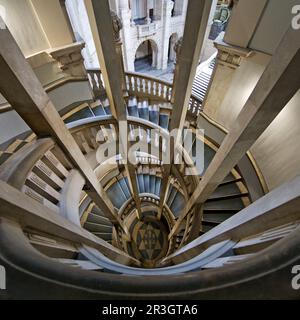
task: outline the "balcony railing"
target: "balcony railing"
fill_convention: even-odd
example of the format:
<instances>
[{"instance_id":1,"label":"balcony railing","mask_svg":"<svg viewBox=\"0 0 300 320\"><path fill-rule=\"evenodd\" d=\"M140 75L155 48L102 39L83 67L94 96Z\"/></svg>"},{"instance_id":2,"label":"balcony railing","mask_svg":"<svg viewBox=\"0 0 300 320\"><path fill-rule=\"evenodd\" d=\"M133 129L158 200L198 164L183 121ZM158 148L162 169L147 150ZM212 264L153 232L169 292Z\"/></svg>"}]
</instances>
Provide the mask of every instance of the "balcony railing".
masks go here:
<instances>
[{"instance_id":1,"label":"balcony railing","mask_svg":"<svg viewBox=\"0 0 300 320\"><path fill-rule=\"evenodd\" d=\"M157 32L157 23L153 22L152 23L141 25L136 25L138 33L138 38L141 38L153 35Z\"/></svg>"},{"instance_id":2,"label":"balcony railing","mask_svg":"<svg viewBox=\"0 0 300 320\"><path fill-rule=\"evenodd\" d=\"M165 102L171 102L172 92L172 84L168 82L164 81L142 74L130 72L125 73L126 84L126 88L129 94L133 96L141 97L164 101ZM89 78L96 98L99 97L99 92L103 93L104 86L102 82L101 73L100 69L94 69L92 70L88 70ZM189 104L188 108L187 117L189 121L196 121L199 115L202 110L202 101L193 95L192 94Z\"/></svg>"}]
</instances>

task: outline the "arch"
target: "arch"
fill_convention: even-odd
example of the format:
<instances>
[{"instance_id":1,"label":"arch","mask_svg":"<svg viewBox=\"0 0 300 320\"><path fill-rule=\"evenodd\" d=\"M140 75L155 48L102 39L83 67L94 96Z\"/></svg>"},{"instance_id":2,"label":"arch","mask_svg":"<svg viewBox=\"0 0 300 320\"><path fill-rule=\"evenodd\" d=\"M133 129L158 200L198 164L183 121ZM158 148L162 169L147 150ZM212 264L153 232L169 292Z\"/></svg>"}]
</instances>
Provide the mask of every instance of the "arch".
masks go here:
<instances>
[{"instance_id":1,"label":"arch","mask_svg":"<svg viewBox=\"0 0 300 320\"><path fill-rule=\"evenodd\" d=\"M149 65L149 67L157 68L158 64L158 46L156 42L152 39L147 39L145 40L139 41L136 46L134 52L135 53L134 60L135 71L138 71L139 67L137 62L139 62L144 63ZM141 55L138 54L140 53Z\"/></svg>"}]
</instances>

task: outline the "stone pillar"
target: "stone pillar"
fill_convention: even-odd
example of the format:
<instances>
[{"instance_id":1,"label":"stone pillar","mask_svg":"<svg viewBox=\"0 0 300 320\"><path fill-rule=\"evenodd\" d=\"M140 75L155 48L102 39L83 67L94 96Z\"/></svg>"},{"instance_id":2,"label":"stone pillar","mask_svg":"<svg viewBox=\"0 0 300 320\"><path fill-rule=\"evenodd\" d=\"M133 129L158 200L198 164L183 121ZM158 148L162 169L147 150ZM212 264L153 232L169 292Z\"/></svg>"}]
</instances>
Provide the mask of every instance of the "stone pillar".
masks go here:
<instances>
[{"instance_id":1,"label":"stone pillar","mask_svg":"<svg viewBox=\"0 0 300 320\"><path fill-rule=\"evenodd\" d=\"M114 42L120 43L120 32L122 25L120 20L114 12L110 17L110 10L107 1L89 0L85 0L85 2L96 47L100 63L104 81L113 117L117 120L123 122L127 129L127 121L126 108L124 108L124 92L121 90L124 89L124 71L122 74L122 60L120 56L121 46L117 46L117 50ZM135 169L134 165L128 161L125 167L131 188L133 197L135 201L138 214L138 217L141 217L141 206L138 194L138 188ZM120 135L119 147L119 151L123 158L123 159L127 159L129 145L127 140L127 136Z\"/></svg>"},{"instance_id":2,"label":"stone pillar","mask_svg":"<svg viewBox=\"0 0 300 320\"><path fill-rule=\"evenodd\" d=\"M54 48L64 46L69 44L73 42L74 38L73 32L70 28L70 25L66 15L61 6L60 0L31 0L32 5L34 8L36 14L50 46L50 48Z\"/></svg>"},{"instance_id":3,"label":"stone pillar","mask_svg":"<svg viewBox=\"0 0 300 320\"><path fill-rule=\"evenodd\" d=\"M120 12L122 10L129 10L129 4L128 0L119 0L119 8Z\"/></svg>"},{"instance_id":4,"label":"stone pillar","mask_svg":"<svg viewBox=\"0 0 300 320\"><path fill-rule=\"evenodd\" d=\"M268 2L267 0L254 0L250 1L244 0L234 0L234 5L228 25L226 30L226 34L224 40L229 44L241 47L246 48L248 47L259 23L261 19L261 17Z\"/></svg>"},{"instance_id":5,"label":"stone pillar","mask_svg":"<svg viewBox=\"0 0 300 320\"><path fill-rule=\"evenodd\" d=\"M163 8L163 0L154 0L154 20L156 21L161 20L162 16Z\"/></svg>"},{"instance_id":6,"label":"stone pillar","mask_svg":"<svg viewBox=\"0 0 300 320\"><path fill-rule=\"evenodd\" d=\"M174 51L176 55L175 60L175 70L177 70L177 72L175 72L175 75L178 74L178 70L179 66L178 63L178 59L182 45L183 39L183 37L180 37L174 45ZM175 83L175 78L174 81Z\"/></svg>"},{"instance_id":7,"label":"stone pillar","mask_svg":"<svg viewBox=\"0 0 300 320\"><path fill-rule=\"evenodd\" d=\"M175 147L180 141L181 133L185 123L187 113L192 90L192 86L195 77L198 60L203 43L208 19L211 8L211 0L204 0L200 2L197 0L189 0L189 3L187 13L187 19L185 28L183 38L178 41L175 48L177 55L176 69L173 83L172 100L173 107L172 116L169 128L170 132L174 129L179 129L175 137L174 136ZM164 164L163 177L162 177L160 205L160 213L164 204L164 196L166 192L172 164L174 160L174 149L171 144L170 149L170 158L171 160L169 164Z\"/></svg>"},{"instance_id":8,"label":"stone pillar","mask_svg":"<svg viewBox=\"0 0 300 320\"><path fill-rule=\"evenodd\" d=\"M186 0L177 0L175 1L174 10L174 16L177 16L182 14L183 13L184 1Z\"/></svg>"},{"instance_id":9,"label":"stone pillar","mask_svg":"<svg viewBox=\"0 0 300 320\"><path fill-rule=\"evenodd\" d=\"M170 55L169 57L170 61L174 61L175 63L176 55L175 46L178 39L173 36L172 37L170 43Z\"/></svg>"},{"instance_id":10,"label":"stone pillar","mask_svg":"<svg viewBox=\"0 0 300 320\"><path fill-rule=\"evenodd\" d=\"M217 111L220 107L231 85L233 78L235 74L235 70L239 67L242 62L242 58L247 58L252 52L248 49L244 49L237 47L231 46L224 42L223 42L222 38L224 33L222 33L220 37L218 37L214 44L218 50L217 61L215 68L207 95L203 103L204 112L213 119Z\"/></svg>"},{"instance_id":11,"label":"stone pillar","mask_svg":"<svg viewBox=\"0 0 300 320\"><path fill-rule=\"evenodd\" d=\"M111 10L111 15L112 19L114 34L115 38L116 50L118 56L118 60L120 63L120 67L122 78L122 90L125 95L127 91L126 88L125 71L123 57L122 43L121 38L121 31L123 27L121 20L117 15L117 14L112 11Z\"/></svg>"},{"instance_id":12,"label":"stone pillar","mask_svg":"<svg viewBox=\"0 0 300 320\"><path fill-rule=\"evenodd\" d=\"M210 14L209 19L209 23L208 21L205 37L205 41L201 51L200 58L200 63L202 62L205 54L206 45L208 41L211 41L208 39L213 22L214 17L218 0L212 0L212 5Z\"/></svg>"},{"instance_id":13,"label":"stone pillar","mask_svg":"<svg viewBox=\"0 0 300 320\"><path fill-rule=\"evenodd\" d=\"M150 13L149 0L146 0L146 20L145 18L146 24L150 24L151 22Z\"/></svg>"},{"instance_id":14,"label":"stone pillar","mask_svg":"<svg viewBox=\"0 0 300 320\"><path fill-rule=\"evenodd\" d=\"M159 68L163 70L167 68L168 64L168 54L169 44L170 28L170 24L171 14L174 4L174 2L170 0L164 0L163 5L162 27L162 32L161 57L161 61L158 67Z\"/></svg>"},{"instance_id":15,"label":"stone pillar","mask_svg":"<svg viewBox=\"0 0 300 320\"><path fill-rule=\"evenodd\" d=\"M122 22L123 28L122 26L121 32L123 43L123 56L124 70L133 71L134 71L134 67L130 66L130 62L131 42L132 42L130 38L131 34L131 29L132 23L134 23L132 19L132 11L129 9L128 0L123 0L120 2L119 11L119 15Z\"/></svg>"}]
</instances>

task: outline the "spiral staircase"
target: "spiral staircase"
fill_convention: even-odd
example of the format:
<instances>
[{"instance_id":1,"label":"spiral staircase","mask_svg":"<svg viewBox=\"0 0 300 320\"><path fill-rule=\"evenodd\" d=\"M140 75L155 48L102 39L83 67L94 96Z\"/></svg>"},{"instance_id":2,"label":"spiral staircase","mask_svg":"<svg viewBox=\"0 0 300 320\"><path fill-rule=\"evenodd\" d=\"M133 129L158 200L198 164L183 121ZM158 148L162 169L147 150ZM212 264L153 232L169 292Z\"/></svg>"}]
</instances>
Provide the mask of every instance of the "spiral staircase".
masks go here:
<instances>
[{"instance_id":1,"label":"spiral staircase","mask_svg":"<svg viewBox=\"0 0 300 320\"><path fill-rule=\"evenodd\" d=\"M135 171L141 205L142 217L138 217L129 179L123 163L118 156L115 164L97 163L96 150L110 138L117 139L117 134L109 136L108 129L116 130L117 123L112 116L108 100L101 82L101 72L93 70L89 74L92 86L99 98L79 104L62 116L77 144L93 169L119 217L129 230L132 239L127 238L122 229L112 222L86 192L84 180L66 157L59 146L50 138L38 138L31 132L22 137L15 137L2 147L0 177L18 189L40 206L77 225L92 235L93 242L100 242L100 247L86 243L76 244L59 237L49 236L45 229L34 226L21 228L1 220L1 260L8 263L16 275L16 279L24 279L17 286L29 290L31 296L50 297L49 293L37 293L36 286L43 285L54 287L64 288L60 296L70 293L72 297L162 297L221 297L230 289L230 297L250 297L253 293L251 282L232 284L231 272L239 274L239 267L246 266L247 279L253 268L257 268L256 261L268 258L295 235L299 222L287 217L278 220L266 219L262 228L251 220L247 221L247 209L252 204L252 197L242 171L237 165L200 209L195 209L184 220L176 237L169 239L168 235L218 149L218 144L210 137L205 136L204 169L200 176L185 176L186 164L173 165L163 209L161 214L159 208L163 170L162 161L148 154L137 152ZM127 114L129 126L148 133L150 129L159 128L167 134L172 113L172 105L169 100L171 88L169 84L137 74L127 73ZM201 101L192 95L186 127L195 130L196 120L200 115L209 127L213 124L201 112ZM228 269L228 278L219 289L209 288L206 269L218 279ZM22 290L14 291L14 297L23 297ZM192 149L200 138L194 133ZM255 175L255 168L250 165L247 169ZM132 281L138 285L133 287L129 285ZM238 286L250 288L248 292ZM26 169L19 172L19 165ZM215 126L215 132L222 130ZM202 279L193 282L189 279ZM16 247L21 254L17 256ZM22 266L21 272L16 266ZM151 140L150 134L147 141Z\"/></svg>"},{"instance_id":2,"label":"spiral staircase","mask_svg":"<svg viewBox=\"0 0 300 320\"><path fill-rule=\"evenodd\" d=\"M8 99L13 95L5 81L1 79L1 89L11 105L0 112L0 126L5 124L5 114L15 108L24 120L41 112L47 121L32 124L34 130L10 137L0 148L0 265L5 266L8 276L7 291L0 292L0 297L14 299L109 299L148 299L152 298L169 299L230 299L297 298L299 293L291 288L291 267L300 262L299 249L299 177L269 193L264 187L262 176L249 152L239 161L206 201L194 205L183 215L200 183L204 178L228 134L226 130L203 113L202 104L216 60L209 64L210 74L197 74L183 127L192 131L192 145L176 145L177 150L186 156L181 164L172 163L166 180L167 168L161 157L170 135L170 125L175 113L172 84L142 74L125 72L122 101L128 127L134 130L133 139L155 147L159 156L140 150L133 153L134 165L129 168L122 156L122 138L119 134L119 123L110 104L109 93L100 70L87 70L86 82L90 84L94 99L73 104L58 114L20 53L22 73L16 64L5 63L13 58L3 49L3 64L11 82L15 84L14 90L24 96ZM191 155L199 142L204 146L203 171L197 173L195 160ZM101 153L111 142L119 145L116 154L103 158ZM32 92L24 84L29 77L34 88ZM35 106L45 102L45 108L36 112ZM197 128L205 129L205 136L198 134ZM167 189L163 190L163 182L167 180ZM18 48L8 41L16 53ZM187 168L195 174L186 175Z\"/></svg>"}]
</instances>

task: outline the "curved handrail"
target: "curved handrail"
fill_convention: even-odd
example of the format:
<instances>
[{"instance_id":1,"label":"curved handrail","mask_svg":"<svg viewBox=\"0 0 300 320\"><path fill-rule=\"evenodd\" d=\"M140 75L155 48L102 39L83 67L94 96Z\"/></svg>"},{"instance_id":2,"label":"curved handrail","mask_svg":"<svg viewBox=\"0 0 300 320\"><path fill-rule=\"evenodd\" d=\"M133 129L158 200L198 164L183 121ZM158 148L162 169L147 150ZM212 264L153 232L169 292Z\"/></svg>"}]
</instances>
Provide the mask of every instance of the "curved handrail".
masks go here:
<instances>
[{"instance_id":1,"label":"curved handrail","mask_svg":"<svg viewBox=\"0 0 300 320\"><path fill-rule=\"evenodd\" d=\"M49 84L44 87L44 90L48 93L66 84L74 82L88 81L89 80L85 77L68 77L53 83ZM14 110L14 109L9 103L5 103L1 105L0 106L0 114L3 113L5 113Z\"/></svg>"},{"instance_id":2,"label":"curved handrail","mask_svg":"<svg viewBox=\"0 0 300 320\"><path fill-rule=\"evenodd\" d=\"M152 276L146 277L111 274L80 270L62 264L39 253L32 247L22 231L17 225L12 225L0 220L0 261L6 268L10 283L7 294L16 298L64 298L69 297L86 299L99 298L151 298L220 299L249 298L253 299L276 298L298 298L299 293L291 287L291 278L290 274L292 266L300 263L300 254L298 249L300 244L300 228L285 238L279 241L270 247L242 262L222 267L222 273L219 269L205 270L192 272L187 275ZM274 290L274 278L280 285L281 290ZM28 283L32 284L29 291ZM131 286L134 280L135 285Z\"/></svg>"},{"instance_id":3,"label":"curved handrail","mask_svg":"<svg viewBox=\"0 0 300 320\"><path fill-rule=\"evenodd\" d=\"M138 76L138 77L153 81L158 82L156 83L160 83L164 85L169 85L171 88L172 84L172 83L165 80L162 80L152 76L147 75L143 73L133 72L128 72L128 71L124 74L132 76Z\"/></svg>"},{"instance_id":4,"label":"curved handrail","mask_svg":"<svg viewBox=\"0 0 300 320\"><path fill-rule=\"evenodd\" d=\"M141 265L140 262L121 251L77 225L61 216L51 209L29 198L24 194L16 189L1 181L0 182L1 197L0 200L1 205L0 208L0 223L5 224L6 219L10 219L21 223L20 228L24 229L28 228L57 238L66 240L76 245L86 244L96 248L113 259L122 263Z\"/></svg>"},{"instance_id":5,"label":"curved handrail","mask_svg":"<svg viewBox=\"0 0 300 320\"><path fill-rule=\"evenodd\" d=\"M107 258L96 250L87 246L83 246L79 249L82 254L95 264L105 269L115 272L123 274L138 276L155 276L153 275L162 276L176 274L181 274L201 269L205 265L213 261L227 252L234 247L236 243L230 240L226 240L214 245L213 245L208 249L204 252L193 258L187 261L173 266L160 268L148 269L136 268L127 266L114 262Z\"/></svg>"},{"instance_id":6,"label":"curved handrail","mask_svg":"<svg viewBox=\"0 0 300 320\"><path fill-rule=\"evenodd\" d=\"M241 237L241 236L246 237L262 232L267 228L275 227L300 219L300 214L297 206L299 195L300 175L292 181L277 188L231 217L219 225L180 249L175 253L164 259L166 263L171 261L175 262L188 257L196 255L208 246L228 238L235 239Z\"/></svg>"},{"instance_id":7,"label":"curved handrail","mask_svg":"<svg viewBox=\"0 0 300 320\"><path fill-rule=\"evenodd\" d=\"M108 124L117 124L117 121L111 116L96 116L98 117L88 118L72 122L66 126L71 130L72 135L73 134L89 127L92 127L96 125L102 126ZM168 139L169 137L169 131L147 120L130 116L127 117L128 124L139 126L145 129L150 129L157 130L161 134L163 138ZM188 159L189 155L182 145L178 145L179 152L184 155L184 159ZM194 175L197 175L196 171Z\"/></svg>"},{"instance_id":8,"label":"curved handrail","mask_svg":"<svg viewBox=\"0 0 300 320\"><path fill-rule=\"evenodd\" d=\"M36 141L30 143L26 145L20 155L20 152L16 153L5 162L0 168L0 180L8 182L11 185L20 190L22 188L29 173L37 162L41 159L44 154L52 148L55 144L54 140L48 138L40 139Z\"/></svg>"}]
</instances>

